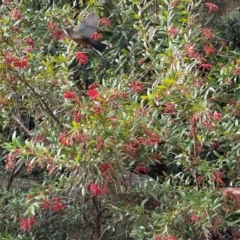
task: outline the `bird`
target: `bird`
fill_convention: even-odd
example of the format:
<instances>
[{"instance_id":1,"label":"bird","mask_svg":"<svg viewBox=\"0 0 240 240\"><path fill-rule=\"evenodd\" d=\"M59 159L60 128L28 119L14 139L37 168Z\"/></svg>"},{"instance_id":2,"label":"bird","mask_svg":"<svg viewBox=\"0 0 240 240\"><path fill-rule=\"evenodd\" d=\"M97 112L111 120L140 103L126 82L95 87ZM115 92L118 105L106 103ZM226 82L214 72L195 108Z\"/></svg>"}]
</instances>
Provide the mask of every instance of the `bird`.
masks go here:
<instances>
[{"instance_id":1,"label":"bird","mask_svg":"<svg viewBox=\"0 0 240 240\"><path fill-rule=\"evenodd\" d=\"M96 13L92 12L85 17L81 24L80 24L73 29L72 27L66 27L62 28L65 33L70 39L78 44L85 46L89 46L90 45L95 49L101 53L104 51L107 46L107 45L99 41L94 41L96 40L91 39L91 37L95 32L97 28L98 24L98 17Z\"/></svg>"}]
</instances>

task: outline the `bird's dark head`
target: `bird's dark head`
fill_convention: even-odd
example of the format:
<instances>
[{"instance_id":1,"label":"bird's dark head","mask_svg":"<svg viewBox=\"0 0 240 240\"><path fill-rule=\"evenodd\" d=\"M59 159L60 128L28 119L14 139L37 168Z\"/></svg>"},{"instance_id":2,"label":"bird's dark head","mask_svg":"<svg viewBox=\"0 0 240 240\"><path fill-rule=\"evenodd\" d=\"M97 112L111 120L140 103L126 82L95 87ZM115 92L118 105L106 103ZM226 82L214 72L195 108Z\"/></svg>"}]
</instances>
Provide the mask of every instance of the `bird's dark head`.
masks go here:
<instances>
[{"instance_id":1,"label":"bird's dark head","mask_svg":"<svg viewBox=\"0 0 240 240\"><path fill-rule=\"evenodd\" d=\"M65 27L61 29L65 32L66 36L67 34L70 38L73 33L73 29L70 27Z\"/></svg>"}]
</instances>

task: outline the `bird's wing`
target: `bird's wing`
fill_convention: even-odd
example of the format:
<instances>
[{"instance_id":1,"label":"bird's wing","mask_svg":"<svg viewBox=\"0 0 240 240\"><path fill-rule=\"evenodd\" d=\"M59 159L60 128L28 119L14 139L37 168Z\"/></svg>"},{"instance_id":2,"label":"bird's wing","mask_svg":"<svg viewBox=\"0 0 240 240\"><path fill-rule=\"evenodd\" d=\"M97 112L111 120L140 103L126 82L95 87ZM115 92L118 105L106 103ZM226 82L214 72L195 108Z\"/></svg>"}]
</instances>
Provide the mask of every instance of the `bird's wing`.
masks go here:
<instances>
[{"instance_id":1,"label":"bird's wing","mask_svg":"<svg viewBox=\"0 0 240 240\"><path fill-rule=\"evenodd\" d=\"M80 34L82 38L90 38L96 30L98 25L98 17L96 13L89 13L91 14L87 15L83 21L79 26L78 31Z\"/></svg>"}]
</instances>

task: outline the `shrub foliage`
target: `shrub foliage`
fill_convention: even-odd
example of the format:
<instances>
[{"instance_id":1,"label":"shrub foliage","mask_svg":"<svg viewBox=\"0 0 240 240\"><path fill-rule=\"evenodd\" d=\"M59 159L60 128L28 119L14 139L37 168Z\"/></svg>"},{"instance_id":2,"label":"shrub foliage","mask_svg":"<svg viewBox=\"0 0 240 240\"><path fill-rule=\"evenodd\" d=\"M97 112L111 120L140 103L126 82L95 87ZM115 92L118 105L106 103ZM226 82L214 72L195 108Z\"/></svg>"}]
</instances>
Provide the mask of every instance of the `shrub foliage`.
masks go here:
<instances>
[{"instance_id":1,"label":"shrub foliage","mask_svg":"<svg viewBox=\"0 0 240 240\"><path fill-rule=\"evenodd\" d=\"M240 65L238 52L230 50L226 41L214 30L201 25L202 18L216 10L217 6L213 3L189 0L127 1L53 1L11 1L5 0L0 7L1 17L0 39L1 43L0 84L0 145L2 189L0 236L4 239L110 239L219 239L224 235L231 234L231 229L238 227L238 211L221 197L223 187L239 185L239 151L240 147L239 122L239 83ZM101 56L92 49L79 46L67 39L60 27L75 25L88 13L94 11L100 16L99 31L93 36L109 45Z\"/></svg>"}]
</instances>

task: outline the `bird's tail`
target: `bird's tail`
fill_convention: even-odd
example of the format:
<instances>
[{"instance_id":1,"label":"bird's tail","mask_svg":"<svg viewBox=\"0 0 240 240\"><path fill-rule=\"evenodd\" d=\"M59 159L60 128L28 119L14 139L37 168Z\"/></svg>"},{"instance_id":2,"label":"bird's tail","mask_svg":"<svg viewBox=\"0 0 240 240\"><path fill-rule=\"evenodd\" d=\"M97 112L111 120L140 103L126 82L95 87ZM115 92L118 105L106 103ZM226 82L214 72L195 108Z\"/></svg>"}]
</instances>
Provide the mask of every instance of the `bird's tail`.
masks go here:
<instances>
[{"instance_id":1,"label":"bird's tail","mask_svg":"<svg viewBox=\"0 0 240 240\"><path fill-rule=\"evenodd\" d=\"M107 45L99 41L95 41L91 39L90 38L89 44L94 48L100 52L103 52L107 46Z\"/></svg>"}]
</instances>

